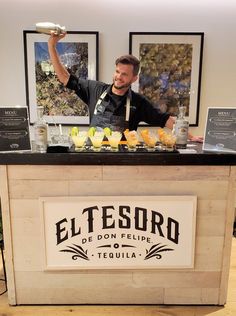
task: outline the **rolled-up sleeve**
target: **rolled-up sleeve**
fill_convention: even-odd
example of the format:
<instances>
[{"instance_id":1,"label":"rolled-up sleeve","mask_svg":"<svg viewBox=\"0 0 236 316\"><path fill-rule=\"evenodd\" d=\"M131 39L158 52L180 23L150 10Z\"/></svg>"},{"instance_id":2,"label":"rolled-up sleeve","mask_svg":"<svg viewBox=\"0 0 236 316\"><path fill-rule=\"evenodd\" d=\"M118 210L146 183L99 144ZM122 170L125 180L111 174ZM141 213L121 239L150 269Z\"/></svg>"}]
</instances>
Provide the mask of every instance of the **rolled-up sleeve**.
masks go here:
<instances>
[{"instance_id":1,"label":"rolled-up sleeve","mask_svg":"<svg viewBox=\"0 0 236 316\"><path fill-rule=\"evenodd\" d=\"M66 88L70 89L75 91L75 92L81 100L82 99L87 105L89 96L88 87L88 80L80 79L79 79L75 76L74 75L70 75L68 82L66 86Z\"/></svg>"}]
</instances>

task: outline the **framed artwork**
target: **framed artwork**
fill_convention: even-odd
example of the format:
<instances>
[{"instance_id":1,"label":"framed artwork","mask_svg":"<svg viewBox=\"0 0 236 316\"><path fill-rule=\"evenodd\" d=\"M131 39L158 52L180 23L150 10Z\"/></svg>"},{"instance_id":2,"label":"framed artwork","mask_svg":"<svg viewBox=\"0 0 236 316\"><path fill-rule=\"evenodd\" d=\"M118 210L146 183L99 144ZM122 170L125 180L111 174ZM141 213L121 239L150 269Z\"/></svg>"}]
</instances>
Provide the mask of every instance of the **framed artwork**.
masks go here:
<instances>
[{"instance_id":1,"label":"framed artwork","mask_svg":"<svg viewBox=\"0 0 236 316\"><path fill-rule=\"evenodd\" d=\"M191 126L198 126L200 97L202 60L204 37L204 33L182 33L160 32L129 32L129 52L140 59L140 70L139 79L133 85L134 90L144 95L157 107L163 112L168 112L175 116L178 115L178 107L182 105L186 106L186 117L189 121Z\"/></svg>"},{"instance_id":2,"label":"framed artwork","mask_svg":"<svg viewBox=\"0 0 236 316\"><path fill-rule=\"evenodd\" d=\"M45 120L50 124L83 125L89 124L89 114L87 106L74 92L64 87L57 78L50 60L48 50L48 35L39 33L35 31L31 31L23 30L24 46L25 69L26 91L26 101L29 108L30 119L30 123L34 123L37 118L37 106L43 106L44 110ZM99 32L86 32L68 31L66 37L61 40L57 45L57 50L61 61L70 73L74 74L80 78L98 80L98 46Z\"/></svg>"}]
</instances>

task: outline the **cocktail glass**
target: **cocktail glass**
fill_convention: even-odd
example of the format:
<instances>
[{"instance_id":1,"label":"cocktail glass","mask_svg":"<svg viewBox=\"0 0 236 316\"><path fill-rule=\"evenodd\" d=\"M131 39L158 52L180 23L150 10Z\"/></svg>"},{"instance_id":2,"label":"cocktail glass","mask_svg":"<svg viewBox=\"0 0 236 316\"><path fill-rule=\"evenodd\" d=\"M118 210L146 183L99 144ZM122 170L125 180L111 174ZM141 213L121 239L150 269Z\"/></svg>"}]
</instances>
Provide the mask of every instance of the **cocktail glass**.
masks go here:
<instances>
[{"instance_id":1,"label":"cocktail glass","mask_svg":"<svg viewBox=\"0 0 236 316\"><path fill-rule=\"evenodd\" d=\"M134 131L128 131L124 133L125 137L127 141L128 152L129 151L136 151L138 142L139 142L138 137L138 136L137 132L133 130Z\"/></svg>"},{"instance_id":2,"label":"cocktail glass","mask_svg":"<svg viewBox=\"0 0 236 316\"><path fill-rule=\"evenodd\" d=\"M158 128L157 132L158 136L160 142L162 143L164 136L165 132L163 128Z\"/></svg>"},{"instance_id":3,"label":"cocktail glass","mask_svg":"<svg viewBox=\"0 0 236 316\"><path fill-rule=\"evenodd\" d=\"M176 136L172 134L168 133L166 133L164 137L164 138L163 142L165 146L165 150L168 151L174 151L176 142Z\"/></svg>"},{"instance_id":4,"label":"cocktail glass","mask_svg":"<svg viewBox=\"0 0 236 316\"><path fill-rule=\"evenodd\" d=\"M75 146L75 150L78 151L82 151L84 148L85 143L87 139L87 132L85 131L81 131L77 134L79 135L73 136L71 137L73 142Z\"/></svg>"},{"instance_id":5,"label":"cocktail glass","mask_svg":"<svg viewBox=\"0 0 236 316\"><path fill-rule=\"evenodd\" d=\"M96 151L100 151L102 147L102 143L104 138L104 132L95 132L95 134L94 135L89 137L91 141L93 146L93 150Z\"/></svg>"},{"instance_id":6,"label":"cocktail glass","mask_svg":"<svg viewBox=\"0 0 236 316\"><path fill-rule=\"evenodd\" d=\"M155 151L156 141L157 143L157 137L154 133L149 131L150 130L144 129L146 130L141 130L140 134L141 134L142 137L145 144L146 149L149 151Z\"/></svg>"},{"instance_id":7,"label":"cocktail glass","mask_svg":"<svg viewBox=\"0 0 236 316\"><path fill-rule=\"evenodd\" d=\"M116 131L115 131L111 133L112 134L107 136L112 152L113 151L118 151L119 143L122 137L122 134L120 132Z\"/></svg>"}]
</instances>

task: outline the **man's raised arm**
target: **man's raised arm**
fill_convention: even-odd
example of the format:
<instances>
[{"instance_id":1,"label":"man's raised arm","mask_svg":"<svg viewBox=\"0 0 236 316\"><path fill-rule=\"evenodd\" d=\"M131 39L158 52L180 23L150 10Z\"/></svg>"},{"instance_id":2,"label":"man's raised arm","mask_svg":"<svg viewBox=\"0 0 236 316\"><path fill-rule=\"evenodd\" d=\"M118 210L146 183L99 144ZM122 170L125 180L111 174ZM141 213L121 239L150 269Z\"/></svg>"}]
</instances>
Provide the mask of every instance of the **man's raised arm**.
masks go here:
<instances>
[{"instance_id":1,"label":"man's raised arm","mask_svg":"<svg viewBox=\"0 0 236 316\"><path fill-rule=\"evenodd\" d=\"M56 33L52 33L48 41L48 46L50 58L56 74L60 82L64 84L66 87L66 85L68 82L70 75L66 68L64 66L61 62L58 54L56 48L57 42L61 39L65 37L66 33L65 33L58 35L54 34Z\"/></svg>"}]
</instances>

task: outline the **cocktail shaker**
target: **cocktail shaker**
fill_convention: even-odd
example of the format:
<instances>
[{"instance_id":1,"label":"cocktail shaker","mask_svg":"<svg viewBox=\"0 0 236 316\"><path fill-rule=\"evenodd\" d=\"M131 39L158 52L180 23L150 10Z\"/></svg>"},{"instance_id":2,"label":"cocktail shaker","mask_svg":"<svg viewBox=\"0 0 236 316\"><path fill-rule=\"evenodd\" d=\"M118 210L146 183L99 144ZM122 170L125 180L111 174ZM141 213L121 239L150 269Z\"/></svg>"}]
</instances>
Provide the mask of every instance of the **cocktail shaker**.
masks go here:
<instances>
[{"instance_id":1,"label":"cocktail shaker","mask_svg":"<svg viewBox=\"0 0 236 316\"><path fill-rule=\"evenodd\" d=\"M51 35L52 31L53 32L57 35L59 35L65 32L66 32L66 30L65 26L60 26L59 24L55 24L50 22L38 22L40 23L36 23L36 30L37 32L46 34Z\"/></svg>"}]
</instances>

